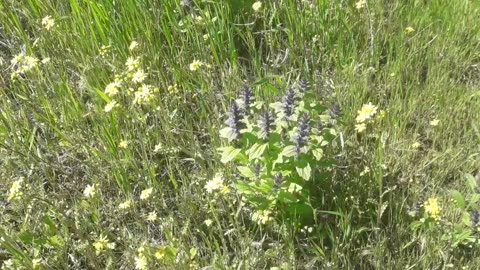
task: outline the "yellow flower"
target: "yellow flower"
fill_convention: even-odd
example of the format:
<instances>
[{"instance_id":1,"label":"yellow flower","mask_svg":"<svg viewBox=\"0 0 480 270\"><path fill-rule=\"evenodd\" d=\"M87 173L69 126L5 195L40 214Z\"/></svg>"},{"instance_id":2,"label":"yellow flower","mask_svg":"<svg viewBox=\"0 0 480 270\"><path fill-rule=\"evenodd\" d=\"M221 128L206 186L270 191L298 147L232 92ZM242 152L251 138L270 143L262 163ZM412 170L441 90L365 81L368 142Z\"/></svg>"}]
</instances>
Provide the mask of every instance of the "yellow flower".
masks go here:
<instances>
[{"instance_id":1,"label":"yellow flower","mask_svg":"<svg viewBox=\"0 0 480 270\"><path fill-rule=\"evenodd\" d=\"M430 121L430 125L434 127L438 126L440 122L441 121L437 119L433 119L435 120Z\"/></svg>"},{"instance_id":2,"label":"yellow flower","mask_svg":"<svg viewBox=\"0 0 480 270\"><path fill-rule=\"evenodd\" d=\"M115 243L110 243L105 235L101 235L100 238L93 243L93 246L95 250L97 255L98 255L108 249L114 249L115 247Z\"/></svg>"},{"instance_id":3,"label":"yellow flower","mask_svg":"<svg viewBox=\"0 0 480 270\"><path fill-rule=\"evenodd\" d=\"M405 29L405 33L408 34L409 34L415 31L415 29L414 28L409 26L410 27L406 27Z\"/></svg>"},{"instance_id":4,"label":"yellow flower","mask_svg":"<svg viewBox=\"0 0 480 270\"><path fill-rule=\"evenodd\" d=\"M212 225L213 221L210 219L205 220L204 222L207 227L210 227Z\"/></svg>"},{"instance_id":5,"label":"yellow flower","mask_svg":"<svg viewBox=\"0 0 480 270\"><path fill-rule=\"evenodd\" d=\"M438 199L436 198L429 198L424 204L425 213L429 216L436 220L438 219L441 211L441 207L439 206Z\"/></svg>"},{"instance_id":6,"label":"yellow flower","mask_svg":"<svg viewBox=\"0 0 480 270\"><path fill-rule=\"evenodd\" d=\"M156 211L153 211L149 213L146 219L148 221L153 222L157 220L157 215Z\"/></svg>"},{"instance_id":7,"label":"yellow flower","mask_svg":"<svg viewBox=\"0 0 480 270\"><path fill-rule=\"evenodd\" d=\"M253 8L254 12L258 12L261 8L262 6L262 2L258 1L256 2L252 5L252 10Z\"/></svg>"},{"instance_id":8,"label":"yellow flower","mask_svg":"<svg viewBox=\"0 0 480 270\"><path fill-rule=\"evenodd\" d=\"M114 100L112 100L112 101L106 104L104 108L105 113L106 112L110 112L113 108L118 107L118 105L116 101Z\"/></svg>"},{"instance_id":9,"label":"yellow flower","mask_svg":"<svg viewBox=\"0 0 480 270\"><path fill-rule=\"evenodd\" d=\"M127 148L129 143L127 142L129 141L123 140L119 143L118 147L121 148L125 149Z\"/></svg>"},{"instance_id":10,"label":"yellow flower","mask_svg":"<svg viewBox=\"0 0 480 270\"><path fill-rule=\"evenodd\" d=\"M364 104L361 109L357 113L356 122L358 123L362 123L370 119L377 113L377 109L378 109L376 106L371 104L371 102L367 103L369 104Z\"/></svg>"},{"instance_id":11,"label":"yellow flower","mask_svg":"<svg viewBox=\"0 0 480 270\"><path fill-rule=\"evenodd\" d=\"M147 75L146 74L142 69L140 69L136 71L132 76L132 82L136 83L140 83L144 81L145 80Z\"/></svg>"},{"instance_id":12,"label":"yellow flower","mask_svg":"<svg viewBox=\"0 0 480 270\"><path fill-rule=\"evenodd\" d=\"M355 5L357 9L360 9L364 8L367 4L366 0L359 0Z\"/></svg>"},{"instance_id":13,"label":"yellow flower","mask_svg":"<svg viewBox=\"0 0 480 270\"><path fill-rule=\"evenodd\" d=\"M132 206L132 202L131 200L127 200L127 201L120 203L118 206L119 209L127 209L131 207Z\"/></svg>"},{"instance_id":14,"label":"yellow flower","mask_svg":"<svg viewBox=\"0 0 480 270\"><path fill-rule=\"evenodd\" d=\"M94 197L97 193L96 186L96 184L91 184L93 185L87 185L87 187L85 188L83 193L85 197L90 198Z\"/></svg>"},{"instance_id":15,"label":"yellow flower","mask_svg":"<svg viewBox=\"0 0 480 270\"><path fill-rule=\"evenodd\" d=\"M252 220L257 222L259 224L266 224L272 220L274 219L271 216L272 212L269 210L259 210L255 212L252 217Z\"/></svg>"},{"instance_id":16,"label":"yellow flower","mask_svg":"<svg viewBox=\"0 0 480 270\"><path fill-rule=\"evenodd\" d=\"M214 178L206 183L205 188L208 193L212 193L213 191L220 190L224 187L223 180L223 178L221 174L216 174Z\"/></svg>"},{"instance_id":17,"label":"yellow flower","mask_svg":"<svg viewBox=\"0 0 480 270\"><path fill-rule=\"evenodd\" d=\"M120 87L120 83L118 82L112 82L107 85L105 89L105 94L111 97L111 96L117 95L119 91L118 88Z\"/></svg>"},{"instance_id":18,"label":"yellow flower","mask_svg":"<svg viewBox=\"0 0 480 270\"><path fill-rule=\"evenodd\" d=\"M173 84L175 85L169 85L167 89L169 92L173 93L177 93L178 91L177 84Z\"/></svg>"},{"instance_id":19,"label":"yellow flower","mask_svg":"<svg viewBox=\"0 0 480 270\"><path fill-rule=\"evenodd\" d=\"M149 188L147 189L146 189L141 192L140 199L142 200L146 200L150 198L153 192L153 188Z\"/></svg>"},{"instance_id":20,"label":"yellow flower","mask_svg":"<svg viewBox=\"0 0 480 270\"><path fill-rule=\"evenodd\" d=\"M140 60L137 56L137 58L129 57L126 62L125 65L126 66L128 71L132 71L139 67L139 64Z\"/></svg>"},{"instance_id":21,"label":"yellow flower","mask_svg":"<svg viewBox=\"0 0 480 270\"><path fill-rule=\"evenodd\" d=\"M422 145L418 142L413 143L411 146L413 149L417 149Z\"/></svg>"},{"instance_id":22,"label":"yellow flower","mask_svg":"<svg viewBox=\"0 0 480 270\"><path fill-rule=\"evenodd\" d=\"M42 26L47 30L49 30L55 26L55 22L53 18L50 16L49 15L45 16L42 20Z\"/></svg>"},{"instance_id":23,"label":"yellow flower","mask_svg":"<svg viewBox=\"0 0 480 270\"><path fill-rule=\"evenodd\" d=\"M356 124L355 126L355 130L357 133L361 133L365 131L366 129L366 124L364 123L359 123L361 124Z\"/></svg>"},{"instance_id":24,"label":"yellow flower","mask_svg":"<svg viewBox=\"0 0 480 270\"><path fill-rule=\"evenodd\" d=\"M134 41L132 41L129 47L129 50L132 51L139 45L138 42Z\"/></svg>"},{"instance_id":25,"label":"yellow flower","mask_svg":"<svg viewBox=\"0 0 480 270\"><path fill-rule=\"evenodd\" d=\"M138 254L140 255L134 258L135 264L135 269L143 270L147 269L148 263L146 257L142 254Z\"/></svg>"},{"instance_id":26,"label":"yellow flower","mask_svg":"<svg viewBox=\"0 0 480 270\"><path fill-rule=\"evenodd\" d=\"M20 198L23 194L22 188L24 185L24 178L20 178L19 180L13 182L11 187L9 191L9 196L7 199L7 201L11 201L15 199Z\"/></svg>"},{"instance_id":27,"label":"yellow flower","mask_svg":"<svg viewBox=\"0 0 480 270\"><path fill-rule=\"evenodd\" d=\"M139 86L138 90L134 93L134 98L133 103L136 104L144 104L150 102L154 97L153 93L155 92L159 92L157 88L152 88L152 86L143 84L140 88Z\"/></svg>"},{"instance_id":28,"label":"yellow flower","mask_svg":"<svg viewBox=\"0 0 480 270\"><path fill-rule=\"evenodd\" d=\"M204 63L202 63L202 62L198 60L194 60L189 66L189 68L191 71L195 71L199 69L200 67L204 65Z\"/></svg>"}]
</instances>

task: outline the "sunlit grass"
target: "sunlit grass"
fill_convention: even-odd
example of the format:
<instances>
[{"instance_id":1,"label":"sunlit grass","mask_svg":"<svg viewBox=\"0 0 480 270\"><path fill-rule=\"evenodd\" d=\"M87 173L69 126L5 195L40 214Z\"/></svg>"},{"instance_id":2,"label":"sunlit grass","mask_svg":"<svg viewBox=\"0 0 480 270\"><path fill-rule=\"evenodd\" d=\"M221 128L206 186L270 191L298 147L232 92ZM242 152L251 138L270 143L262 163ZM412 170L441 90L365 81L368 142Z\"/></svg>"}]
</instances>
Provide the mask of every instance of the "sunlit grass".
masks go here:
<instances>
[{"instance_id":1,"label":"sunlit grass","mask_svg":"<svg viewBox=\"0 0 480 270\"><path fill-rule=\"evenodd\" d=\"M206 267L213 269L431 269L479 269L476 218L478 195L473 185L480 161L479 134L480 45L479 4L475 1L199 1L60 1L6 0L0 3L0 228L0 263L6 269L199 269ZM301 78L307 79L317 101L338 116L338 134L331 148L336 160L331 181L318 183L323 198L312 222L296 227L281 219L259 225L251 219L253 210L236 194L232 179L220 179L231 190L217 196L211 187L219 173L236 174L234 165L223 165L217 149L226 143L219 136L229 106L244 85L250 86L258 99L269 103L278 100L288 86L293 86Z\"/></svg>"}]
</instances>

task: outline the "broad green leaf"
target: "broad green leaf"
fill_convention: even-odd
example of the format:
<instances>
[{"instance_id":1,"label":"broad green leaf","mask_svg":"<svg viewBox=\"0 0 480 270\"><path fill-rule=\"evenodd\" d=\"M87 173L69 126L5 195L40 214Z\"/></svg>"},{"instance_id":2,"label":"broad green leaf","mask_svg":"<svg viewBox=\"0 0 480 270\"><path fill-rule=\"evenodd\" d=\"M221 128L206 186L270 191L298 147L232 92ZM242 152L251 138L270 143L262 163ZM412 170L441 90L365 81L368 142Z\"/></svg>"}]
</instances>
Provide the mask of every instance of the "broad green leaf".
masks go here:
<instances>
[{"instance_id":1,"label":"broad green leaf","mask_svg":"<svg viewBox=\"0 0 480 270\"><path fill-rule=\"evenodd\" d=\"M474 176L470 174L465 174L465 177L468 185L473 192L477 187L477 183Z\"/></svg>"},{"instance_id":2,"label":"broad green leaf","mask_svg":"<svg viewBox=\"0 0 480 270\"><path fill-rule=\"evenodd\" d=\"M452 190L451 193L452 198L454 199L458 207L462 209L462 210L465 209L465 201L463 196L460 192L456 190Z\"/></svg>"},{"instance_id":3,"label":"broad green leaf","mask_svg":"<svg viewBox=\"0 0 480 270\"><path fill-rule=\"evenodd\" d=\"M246 153L249 157L249 160L253 160L261 158L267 146L267 144L261 144L255 143L251 148L246 151Z\"/></svg>"},{"instance_id":4,"label":"broad green leaf","mask_svg":"<svg viewBox=\"0 0 480 270\"><path fill-rule=\"evenodd\" d=\"M241 151L241 149L237 149L231 146L226 147L220 149L222 150L221 162L225 164L233 160Z\"/></svg>"},{"instance_id":5,"label":"broad green leaf","mask_svg":"<svg viewBox=\"0 0 480 270\"><path fill-rule=\"evenodd\" d=\"M314 156L317 161L321 160L321 159L323 156L323 150L320 148L316 148L318 149L313 149L312 152Z\"/></svg>"},{"instance_id":6,"label":"broad green leaf","mask_svg":"<svg viewBox=\"0 0 480 270\"><path fill-rule=\"evenodd\" d=\"M296 167L297 172L301 178L302 177L304 180L308 181L310 179L311 175L311 168L309 163L307 163L307 166L303 168Z\"/></svg>"},{"instance_id":7,"label":"broad green leaf","mask_svg":"<svg viewBox=\"0 0 480 270\"><path fill-rule=\"evenodd\" d=\"M34 237L33 236L30 232L26 231L23 232L18 235L18 239L24 243L26 243L27 244L32 242Z\"/></svg>"},{"instance_id":8,"label":"broad green leaf","mask_svg":"<svg viewBox=\"0 0 480 270\"><path fill-rule=\"evenodd\" d=\"M220 133L220 137L223 138L227 139L230 142L236 139L237 138L237 134L234 133L233 129L229 127L224 127L226 128L221 129L219 133Z\"/></svg>"},{"instance_id":9,"label":"broad green leaf","mask_svg":"<svg viewBox=\"0 0 480 270\"><path fill-rule=\"evenodd\" d=\"M302 190L302 186L299 185L295 183L290 183L290 184L287 190L289 193L293 193L298 192Z\"/></svg>"},{"instance_id":10,"label":"broad green leaf","mask_svg":"<svg viewBox=\"0 0 480 270\"><path fill-rule=\"evenodd\" d=\"M282 156L291 157L296 155L297 154L295 150L297 148L293 145L288 145L290 146L285 147L282 152L281 154Z\"/></svg>"},{"instance_id":11,"label":"broad green leaf","mask_svg":"<svg viewBox=\"0 0 480 270\"><path fill-rule=\"evenodd\" d=\"M237 168L242 176L243 176L250 179L253 178L255 178L255 176L253 172L249 167L245 166L241 166L237 167Z\"/></svg>"}]
</instances>

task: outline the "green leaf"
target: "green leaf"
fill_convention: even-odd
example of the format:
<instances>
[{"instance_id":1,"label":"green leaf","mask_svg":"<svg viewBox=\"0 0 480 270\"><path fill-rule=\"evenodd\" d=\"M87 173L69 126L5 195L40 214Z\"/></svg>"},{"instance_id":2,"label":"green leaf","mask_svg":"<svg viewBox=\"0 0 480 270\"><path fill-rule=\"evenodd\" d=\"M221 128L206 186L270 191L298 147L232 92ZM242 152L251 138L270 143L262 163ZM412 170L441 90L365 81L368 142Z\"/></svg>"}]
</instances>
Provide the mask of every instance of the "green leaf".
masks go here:
<instances>
[{"instance_id":1,"label":"green leaf","mask_svg":"<svg viewBox=\"0 0 480 270\"><path fill-rule=\"evenodd\" d=\"M237 168L242 176L243 176L250 179L253 178L255 178L255 176L253 172L249 167L245 166L241 166L237 167Z\"/></svg>"},{"instance_id":2,"label":"green leaf","mask_svg":"<svg viewBox=\"0 0 480 270\"><path fill-rule=\"evenodd\" d=\"M249 160L253 160L261 158L268 144L261 144L255 143L251 148L246 151L246 153L249 157Z\"/></svg>"},{"instance_id":3,"label":"green leaf","mask_svg":"<svg viewBox=\"0 0 480 270\"><path fill-rule=\"evenodd\" d=\"M226 128L221 129L219 133L220 133L220 137L228 140L229 143L237 138L237 134L234 133L233 129L229 127L224 127Z\"/></svg>"},{"instance_id":4,"label":"green leaf","mask_svg":"<svg viewBox=\"0 0 480 270\"><path fill-rule=\"evenodd\" d=\"M294 145L290 145L286 147L285 147L282 152L281 154L282 156L291 157L296 155L297 154L295 150L296 149Z\"/></svg>"},{"instance_id":5,"label":"green leaf","mask_svg":"<svg viewBox=\"0 0 480 270\"><path fill-rule=\"evenodd\" d=\"M460 192L456 190L452 190L451 193L452 198L454 199L458 207L462 209L462 210L465 209L465 200L463 196Z\"/></svg>"},{"instance_id":6,"label":"green leaf","mask_svg":"<svg viewBox=\"0 0 480 270\"><path fill-rule=\"evenodd\" d=\"M18 235L19 240L22 241L22 242L27 244L32 242L34 237L33 236L30 232L26 231L23 232Z\"/></svg>"},{"instance_id":7,"label":"green leaf","mask_svg":"<svg viewBox=\"0 0 480 270\"><path fill-rule=\"evenodd\" d=\"M107 103L111 102L111 99L104 93L100 90L99 89L95 89L96 92L99 97L101 98Z\"/></svg>"},{"instance_id":8,"label":"green leaf","mask_svg":"<svg viewBox=\"0 0 480 270\"><path fill-rule=\"evenodd\" d=\"M466 177L467 184L470 188L473 192L474 191L476 187L477 189L477 183L474 176L470 174L466 173L468 174L465 174L465 179Z\"/></svg>"},{"instance_id":9,"label":"green leaf","mask_svg":"<svg viewBox=\"0 0 480 270\"><path fill-rule=\"evenodd\" d=\"M313 149L312 152L314 156L317 161L321 160L321 159L323 156L323 150L320 148L316 149Z\"/></svg>"},{"instance_id":10,"label":"green leaf","mask_svg":"<svg viewBox=\"0 0 480 270\"><path fill-rule=\"evenodd\" d=\"M225 164L233 160L241 151L241 149L237 149L231 146L227 146L229 147L224 147L219 149L222 151L221 162Z\"/></svg>"},{"instance_id":11,"label":"green leaf","mask_svg":"<svg viewBox=\"0 0 480 270\"><path fill-rule=\"evenodd\" d=\"M295 183L290 183L289 187L288 187L287 191L290 193L300 192L303 189L302 186L299 185Z\"/></svg>"},{"instance_id":12,"label":"green leaf","mask_svg":"<svg viewBox=\"0 0 480 270\"><path fill-rule=\"evenodd\" d=\"M311 168L309 163L307 163L306 167L302 168L296 167L297 172L301 178L302 177L304 180L308 181L310 179L311 175Z\"/></svg>"}]
</instances>

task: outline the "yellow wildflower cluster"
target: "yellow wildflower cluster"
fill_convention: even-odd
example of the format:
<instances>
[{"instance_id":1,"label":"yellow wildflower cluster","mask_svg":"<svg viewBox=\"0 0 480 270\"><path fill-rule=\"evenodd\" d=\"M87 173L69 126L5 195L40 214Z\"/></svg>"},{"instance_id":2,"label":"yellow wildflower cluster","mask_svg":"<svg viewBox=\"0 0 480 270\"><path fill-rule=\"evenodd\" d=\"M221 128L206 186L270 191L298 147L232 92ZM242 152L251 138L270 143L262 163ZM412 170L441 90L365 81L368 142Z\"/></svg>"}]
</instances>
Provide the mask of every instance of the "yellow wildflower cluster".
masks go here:
<instances>
[{"instance_id":1,"label":"yellow wildflower cluster","mask_svg":"<svg viewBox=\"0 0 480 270\"><path fill-rule=\"evenodd\" d=\"M357 113L355 129L358 133L361 133L366 130L366 126L367 124L373 117L377 112L378 108L370 103L366 104L364 104L361 109Z\"/></svg>"},{"instance_id":2,"label":"yellow wildflower cluster","mask_svg":"<svg viewBox=\"0 0 480 270\"><path fill-rule=\"evenodd\" d=\"M424 209L426 214L430 217L436 220L438 220L440 215L441 209L440 204L439 206L438 199L436 198L429 198L424 204Z\"/></svg>"},{"instance_id":3,"label":"yellow wildflower cluster","mask_svg":"<svg viewBox=\"0 0 480 270\"><path fill-rule=\"evenodd\" d=\"M142 270L147 269L148 265L147 257L146 256L144 247L140 247L138 250L138 254L134 259L135 265L135 269L137 269Z\"/></svg>"},{"instance_id":4,"label":"yellow wildflower cluster","mask_svg":"<svg viewBox=\"0 0 480 270\"><path fill-rule=\"evenodd\" d=\"M155 96L154 94L159 92L159 89L150 85L143 84L142 86L138 88L136 92L134 92L134 98L133 103L136 104L146 104L152 101Z\"/></svg>"},{"instance_id":5,"label":"yellow wildflower cluster","mask_svg":"<svg viewBox=\"0 0 480 270\"><path fill-rule=\"evenodd\" d=\"M23 195L23 189L28 186L25 183L24 178L20 178L19 180L13 182L9 191L9 195L7 199L9 202L16 199L20 199Z\"/></svg>"},{"instance_id":6,"label":"yellow wildflower cluster","mask_svg":"<svg viewBox=\"0 0 480 270\"><path fill-rule=\"evenodd\" d=\"M43 18L41 23L42 23L43 28L47 30L47 31L51 29L55 26L55 22L53 18L50 16L48 15Z\"/></svg>"},{"instance_id":7,"label":"yellow wildflower cluster","mask_svg":"<svg viewBox=\"0 0 480 270\"><path fill-rule=\"evenodd\" d=\"M13 79L14 78L21 74L23 74L33 69L38 66L39 61L36 57L28 56L24 53L21 53L17 55L11 60L12 68L13 66L14 70L11 75Z\"/></svg>"}]
</instances>

